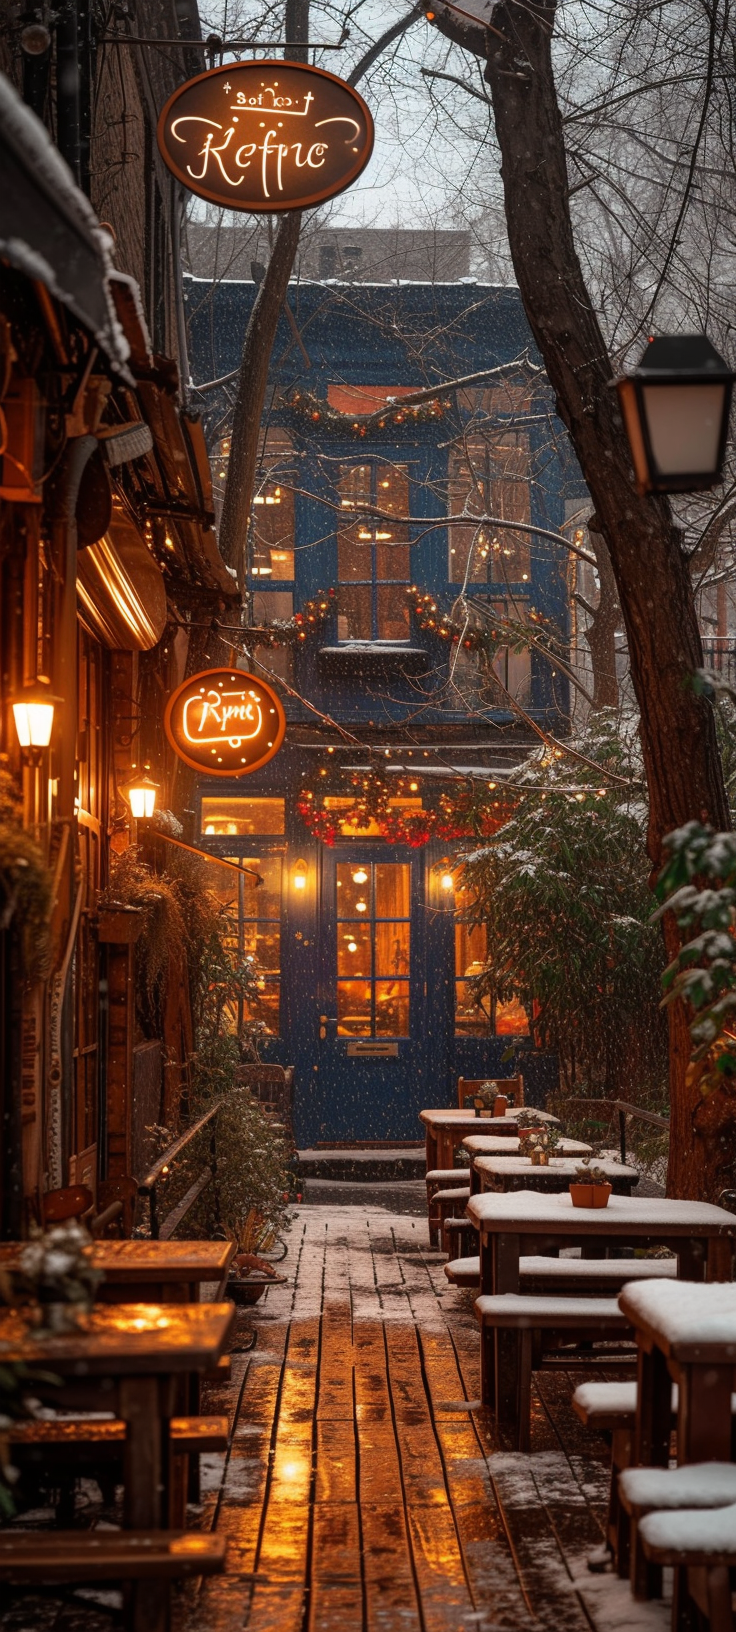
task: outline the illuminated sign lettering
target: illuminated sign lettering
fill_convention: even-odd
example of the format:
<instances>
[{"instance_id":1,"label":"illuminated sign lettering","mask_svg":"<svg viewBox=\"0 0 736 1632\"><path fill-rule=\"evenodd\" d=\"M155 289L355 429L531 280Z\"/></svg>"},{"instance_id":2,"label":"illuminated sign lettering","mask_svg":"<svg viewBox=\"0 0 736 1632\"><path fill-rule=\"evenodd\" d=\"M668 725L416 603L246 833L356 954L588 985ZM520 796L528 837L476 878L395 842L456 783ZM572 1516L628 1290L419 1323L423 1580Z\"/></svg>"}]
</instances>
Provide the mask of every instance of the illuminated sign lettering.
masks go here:
<instances>
[{"instance_id":1,"label":"illuminated sign lettering","mask_svg":"<svg viewBox=\"0 0 736 1632\"><path fill-rule=\"evenodd\" d=\"M227 208L255 213L312 207L339 193L353 183L371 157L374 135L372 115L360 96L345 82L323 70L277 60L231 64L211 70L183 84L165 105L158 123L158 146L168 167L191 192Z\"/></svg>"},{"instance_id":2,"label":"illuminated sign lettering","mask_svg":"<svg viewBox=\"0 0 736 1632\"><path fill-rule=\"evenodd\" d=\"M167 737L179 758L193 768L214 776L240 777L259 769L276 754L284 738L286 722L282 703L272 688L251 674L239 670L217 669L196 674L178 687L169 700L164 721Z\"/></svg>"}]
</instances>

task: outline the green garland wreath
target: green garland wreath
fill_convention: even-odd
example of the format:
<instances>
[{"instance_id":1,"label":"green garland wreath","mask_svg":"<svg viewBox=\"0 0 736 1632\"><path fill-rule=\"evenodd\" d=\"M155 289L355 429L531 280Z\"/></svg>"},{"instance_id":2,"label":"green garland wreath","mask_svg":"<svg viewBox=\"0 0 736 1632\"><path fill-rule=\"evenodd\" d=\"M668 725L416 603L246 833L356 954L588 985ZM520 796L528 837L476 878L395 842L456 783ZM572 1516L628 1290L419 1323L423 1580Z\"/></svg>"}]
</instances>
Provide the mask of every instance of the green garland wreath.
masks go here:
<instances>
[{"instance_id":1,"label":"green garland wreath","mask_svg":"<svg viewBox=\"0 0 736 1632\"><path fill-rule=\"evenodd\" d=\"M397 805L395 801L416 796L420 785L411 773L387 780L372 769L346 771L334 764L321 767L309 777L305 772L296 802L298 814L312 835L331 847L341 835L344 826L363 830L375 823L381 836L390 842L420 849L431 839L450 840L471 837L489 838L507 821L519 799L491 785L483 789L463 782L458 788L442 790L436 805L428 809ZM327 801L348 799L349 803L330 808Z\"/></svg>"}]
</instances>

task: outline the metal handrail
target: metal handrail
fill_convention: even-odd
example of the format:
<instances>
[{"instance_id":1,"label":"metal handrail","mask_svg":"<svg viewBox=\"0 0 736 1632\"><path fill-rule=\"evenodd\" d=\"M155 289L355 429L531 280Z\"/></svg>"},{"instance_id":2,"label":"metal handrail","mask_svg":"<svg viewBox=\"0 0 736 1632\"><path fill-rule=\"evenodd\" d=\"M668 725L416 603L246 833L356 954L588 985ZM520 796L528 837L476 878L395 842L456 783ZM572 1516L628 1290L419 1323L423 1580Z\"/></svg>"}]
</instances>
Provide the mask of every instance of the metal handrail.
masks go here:
<instances>
[{"instance_id":1,"label":"metal handrail","mask_svg":"<svg viewBox=\"0 0 736 1632\"><path fill-rule=\"evenodd\" d=\"M619 1123L620 1157L623 1165L626 1160L626 1119L629 1115L647 1123L669 1131L670 1127L670 1119L638 1107L622 1100L612 1100L613 1107L618 1113Z\"/></svg>"},{"instance_id":2,"label":"metal handrail","mask_svg":"<svg viewBox=\"0 0 736 1632\"><path fill-rule=\"evenodd\" d=\"M174 1141L161 1155L138 1186L138 1194L149 1199L151 1236L153 1240L161 1238L164 1231L168 1235L181 1223L189 1208L195 1202L205 1185L198 1182L192 1188L192 1200L182 1213L181 1204L159 1225L156 1188L160 1179L165 1176L171 1164L180 1153L209 1123L213 1122L210 1144L209 1174L205 1183L216 1182L217 1172L216 1139L216 1117L225 1100L220 1098L201 1118ZM168 1232L166 1228L174 1213L178 1216Z\"/></svg>"}]
</instances>

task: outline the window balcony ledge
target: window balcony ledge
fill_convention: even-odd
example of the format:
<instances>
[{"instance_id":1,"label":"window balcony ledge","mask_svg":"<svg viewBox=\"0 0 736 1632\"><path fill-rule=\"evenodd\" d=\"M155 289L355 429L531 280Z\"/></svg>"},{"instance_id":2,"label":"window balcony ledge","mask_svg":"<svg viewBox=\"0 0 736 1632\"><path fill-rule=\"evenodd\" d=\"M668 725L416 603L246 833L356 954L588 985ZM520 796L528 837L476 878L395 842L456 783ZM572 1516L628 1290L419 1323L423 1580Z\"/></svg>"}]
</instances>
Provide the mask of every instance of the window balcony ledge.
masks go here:
<instances>
[{"instance_id":1,"label":"window balcony ledge","mask_svg":"<svg viewBox=\"0 0 736 1632\"><path fill-rule=\"evenodd\" d=\"M318 654L320 664L333 673L371 675L402 672L406 674L415 675L426 672L430 666L429 654L426 649L399 642L356 640L336 645L319 647Z\"/></svg>"}]
</instances>

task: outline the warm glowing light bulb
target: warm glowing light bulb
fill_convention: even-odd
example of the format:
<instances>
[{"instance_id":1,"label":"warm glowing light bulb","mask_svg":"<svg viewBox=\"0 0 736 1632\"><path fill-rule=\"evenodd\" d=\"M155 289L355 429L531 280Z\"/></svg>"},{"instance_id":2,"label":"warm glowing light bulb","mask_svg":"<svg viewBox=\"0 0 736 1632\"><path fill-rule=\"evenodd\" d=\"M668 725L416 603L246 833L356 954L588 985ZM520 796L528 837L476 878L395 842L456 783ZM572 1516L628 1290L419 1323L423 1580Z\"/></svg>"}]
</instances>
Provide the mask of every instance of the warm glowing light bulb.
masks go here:
<instances>
[{"instance_id":1,"label":"warm glowing light bulb","mask_svg":"<svg viewBox=\"0 0 736 1632\"><path fill-rule=\"evenodd\" d=\"M353 882L359 885L361 885L367 882L368 875L364 868L358 868L352 875Z\"/></svg>"},{"instance_id":2,"label":"warm glowing light bulb","mask_svg":"<svg viewBox=\"0 0 736 1632\"><path fill-rule=\"evenodd\" d=\"M157 786L150 777L144 774L133 781L128 787L127 795L133 817L137 820L151 818L155 809L157 791Z\"/></svg>"},{"instance_id":3,"label":"warm glowing light bulb","mask_svg":"<svg viewBox=\"0 0 736 1632\"><path fill-rule=\"evenodd\" d=\"M454 879L452 873L446 872L441 875L441 888L445 891L451 891L454 886Z\"/></svg>"},{"instance_id":4,"label":"warm glowing light bulb","mask_svg":"<svg viewBox=\"0 0 736 1632\"><path fill-rule=\"evenodd\" d=\"M356 902L356 910L361 913L367 912L367 903L363 900L359 900L361 901Z\"/></svg>"},{"instance_id":5,"label":"warm glowing light bulb","mask_svg":"<svg viewBox=\"0 0 736 1632\"><path fill-rule=\"evenodd\" d=\"M307 863L301 860L296 862L293 874L293 885L295 890L302 891L306 890L307 878Z\"/></svg>"},{"instance_id":6,"label":"warm glowing light bulb","mask_svg":"<svg viewBox=\"0 0 736 1632\"><path fill-rule=\"evenodd\" d=\"M33 694L13 704L13 711L19 743L22 748L45 748L49 746L54 716L54 702Z\"/></svg>"},{"instance_id":7,"label":"warm glowing light bulb","mask_svg":"<svg viewBox=\"0 0 736 1632\"><path fill-rule=\"evenodd\" d=\"M348 944L348 951L352 953L357 952L357 943L352 939Z\"/></svg>"}]
</instances>

